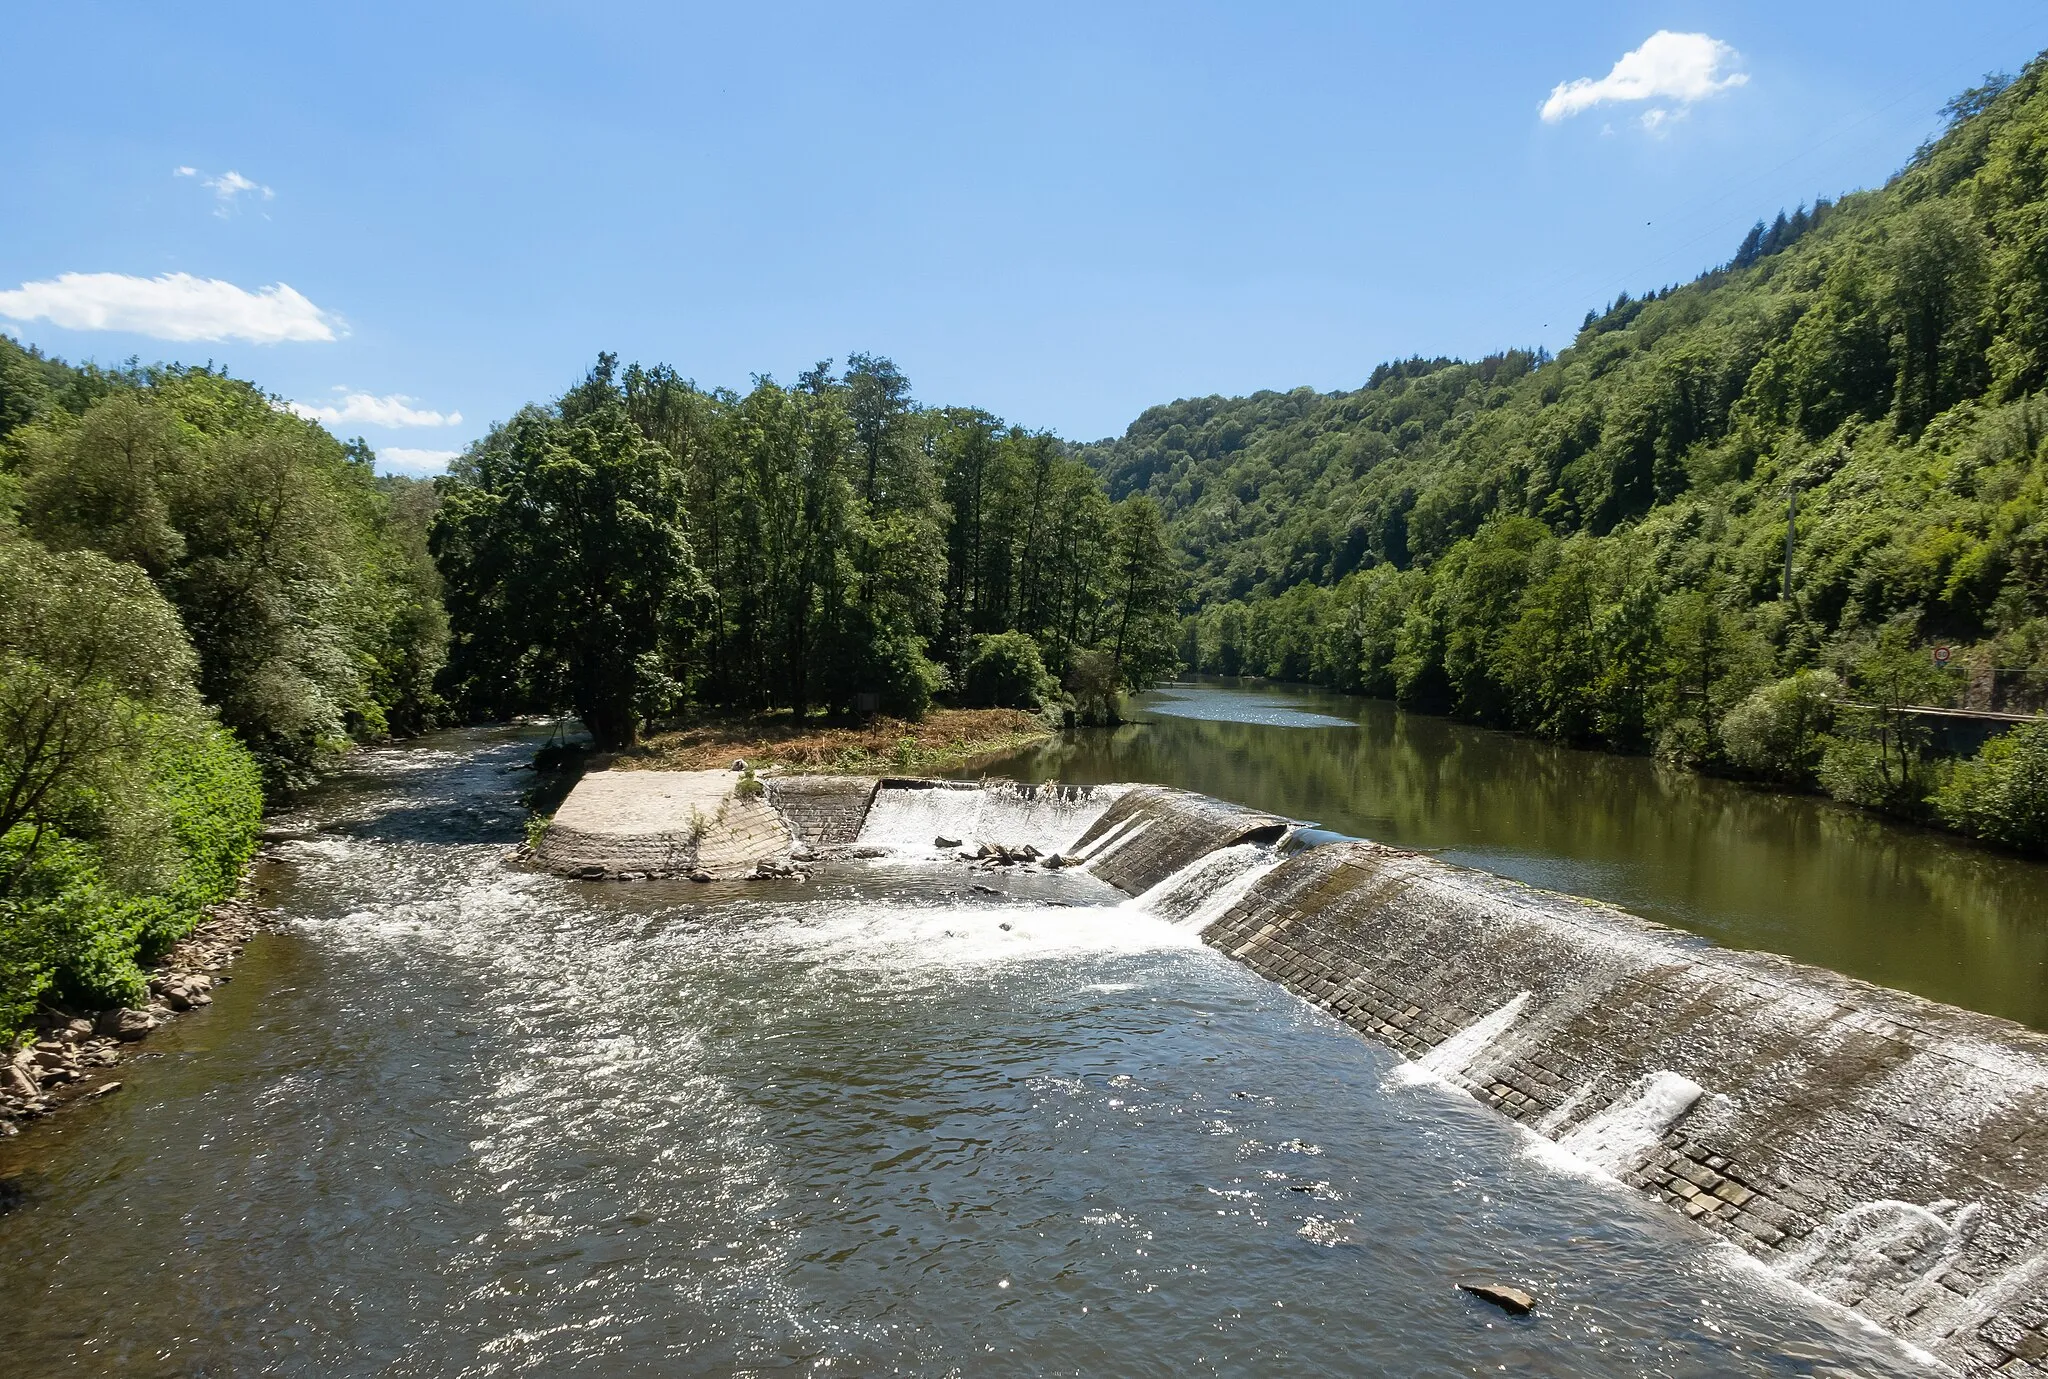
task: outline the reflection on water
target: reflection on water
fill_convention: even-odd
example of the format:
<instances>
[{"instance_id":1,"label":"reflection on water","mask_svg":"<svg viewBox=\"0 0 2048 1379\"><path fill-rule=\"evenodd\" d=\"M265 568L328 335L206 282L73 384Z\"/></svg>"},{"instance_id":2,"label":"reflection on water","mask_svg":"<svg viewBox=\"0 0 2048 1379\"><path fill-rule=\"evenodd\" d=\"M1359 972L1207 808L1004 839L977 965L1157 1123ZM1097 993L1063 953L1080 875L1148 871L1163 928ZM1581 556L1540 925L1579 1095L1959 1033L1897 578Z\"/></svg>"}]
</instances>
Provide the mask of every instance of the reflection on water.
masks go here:
<instances>
[{"instance_id":1,"label":"reflection on water","mask_svg":"<svg viewBox=\"0 0 2048 1379\"><path fill-rule=\"evenodd\" d=\"M1283 727L1353 727L1353 719L1316 711L1283 693L1249 694L1210 685L1178 684L1158 688L1143 699L1141 712L1148 718L1171 717Z\"/></svg>"},{"instance_id":2,"label":"reflection on water","mask_svg":"<svg viewBox=\"0 0 2048 1379\"><path fill-rule=\"evenodd\" d=\"M1919 1373L1890 1343L1808 1300L1638 1195L1551 1172L1498 1117L1438 1088L1387 1085L1395 1058L1200 945L1189 930L1077 873L1002 879L991 897L957 866L885 860L824 868L810 885L587 885L506 868L524 743L465 733L426 748L379 752L298 820L318 835L282 848L261 878L287 929L257 939L212 1008L179 1023L124 1073L126 1091L0 1144L0 1174L21 1180L28 1204L0 1217L0 1347L8 1376L254 1374L322 1376L868 1374L1818 1375ZM1539 1295L1538 1315L1512 1322L1454 1285L1504 1277ZM1258 859L1215 863L1220 883Z\"/></svg>"},{"instance_id":3,"label":"reflection on water","mask_svg":"<svg viewBox=\"0 0 2048 1379\"><path fill-rule=\"evenodd\" d=\"M978 769L1028 780L1153 781L1187 788L1395 845L1418 848L1545 887L1605 900L1730 945L1782 953L1875 982L2048 1028L2048 865L1981 850L1931 831L1893 825L1821 799L1776 794L1660 767L1647 759L1578 750L1399 711L1389 704L1305 689L1204 682L1137 699L1139 722L1114 730L1084 730Z\"/></svg>"}]
</instances>

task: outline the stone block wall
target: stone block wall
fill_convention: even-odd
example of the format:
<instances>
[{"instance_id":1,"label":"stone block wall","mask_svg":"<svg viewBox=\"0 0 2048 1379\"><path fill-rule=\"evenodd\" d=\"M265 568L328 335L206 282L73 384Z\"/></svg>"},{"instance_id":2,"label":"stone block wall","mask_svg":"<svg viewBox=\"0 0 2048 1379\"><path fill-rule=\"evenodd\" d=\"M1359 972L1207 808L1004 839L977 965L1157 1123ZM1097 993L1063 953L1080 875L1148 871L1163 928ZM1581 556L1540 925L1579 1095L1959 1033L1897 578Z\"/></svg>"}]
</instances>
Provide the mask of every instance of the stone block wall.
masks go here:
<instances>
[{"instance_id":1,"label":"stone block wall","mask_svg":"<svg viewBox=\"0 0 2048 1379\"><path fill-rule=\"evenodd\" d=\"M1346 842L1292 857L1203 933L1205 941L1407 1056L1431 1073L1780 1270L1967 1373L2048 1376L2048 1039L2012 1023L1919 999L1768 955L1731 951L1618 911L1378 845Z\"/></svg>"},{"instance_id":2,"label":"stone block wall","mask_svg":"<svg viewBox=\"0 0 2048 1379\"><path fill-rule=\"evenodd\" d=\"M777 809L797 838L814 847L852 844L858 836L879 784L877 778L846 776L772 776L766 779L768 801Z\"/></svg>"},{"instance_id":3,"label":"stone block wall","mask_svg":"<svg viewBox=\"0 0 2048 1379\"><path fill-rule=\"evenodd\" d=\"M1084 832L1073 848L1076 855L1086 858L1093 874L1134 896L1218 848L1244 842L1276 842L1289 828L1289 820L1161 785L1130 787Z\"/></svg>"}]
</instances>

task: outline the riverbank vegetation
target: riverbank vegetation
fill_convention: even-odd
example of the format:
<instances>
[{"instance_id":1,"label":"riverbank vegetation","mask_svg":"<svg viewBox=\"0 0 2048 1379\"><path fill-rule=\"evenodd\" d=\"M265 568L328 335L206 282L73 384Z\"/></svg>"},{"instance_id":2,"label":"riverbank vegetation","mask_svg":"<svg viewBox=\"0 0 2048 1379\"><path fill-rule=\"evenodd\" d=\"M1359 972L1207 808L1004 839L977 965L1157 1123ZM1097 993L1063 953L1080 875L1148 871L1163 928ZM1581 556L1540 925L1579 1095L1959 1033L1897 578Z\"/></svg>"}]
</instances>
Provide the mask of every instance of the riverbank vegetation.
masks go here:
<instances>
[{"instance_id":1,"label":"riverbank vegetation","mask_svg":"<svg viewBox=\"0 0 2048 1379\"><path fill-rule=\"evenodd\" d=\"M1381 367L1358 392L1191 399L1147 411L1122 438L1080 452L1118 498L1153 496L1192 572L1184 658L1200 670L1298 679L1556 738L1660 753L1677 762L1808 789L2023 846L2027 830L1990 822L2020 809L2036 749L2019 737L1961 772L1934 756L1911 704L2048 709L2048 256L2040 226L2048 198L2048 65L2037 60L2016 80L1995 79L1950 104L1948 128L1883 189L1817 203L1747 235L1731 262L1692 281L1593 310L1566 351L1510 351L1473 363L1417 359ZM1933 663L1934 644L1957 649L1945 668Z\"/></svg>"},{"instance_id":2,"label":"riverbank vegetation","mask_svg":"<svg viewBox=\"0 0 2048 1379\"><path fill-rule=\"evenodd\" d=\"M424 536L432 490L374 478L367 449L343 445L246 384L205 369L75 369L0 339L0 890L0 1042L17 1033L45 1000L91 1010L148 1000L142 972L235 888L253 851L265 794L301 785L347 743L428 726L441 710L433 686L446 632Z\"/></svg>"},{"instance_id":3,"label":"riverbank vegetation","mask_svg":"<svg viewBox=\"0 0 2048 1379\"><path fill-rule=\"evenodd\" d=\"M866 775L930 773L1025 747L1053 735L1043 714L1018 709L934 709L914 721L879 715L840 723L800 720L787 713L656 727L634 746L606 757L610 769L706 770L727 768L737 758L758 769L777 765L793 772Z\"/></svg>"},{"instance_id":4,"label":"riverbank vegetation","mask_svg":"<svg viewBox=\"0 0 2048 1379\"><path fill-rule=\"evenodd\" d=\"M877 713L914 723L942 696L984 707L1069 710L1084 721L1113 719L1119 694L1176 668L1180 585L1157 506L1141 495L1112 506L1097 478L1049 435L1026 432L975 409L918 407L890 361L856 354L841 375L822 362L790 388L762 378L745 394L695 386L664 366L624 368L605 354L584 381L549 406L528 406L470 449L442 481L432 540L454 633L445 685L458 711L475 717L573 709L602 749L632 746L647 720L687 711Z\"/></svg>"},{"instance_id":5,"label":"riverbank vegetation","mask_svg":"<svg viewBox=\"0 0 2048 1379\"><path fill-rule=\"evenodd\" d=\"M144 965L231 890L250 856L263 799L301 787L348 745L450 722L571 711L626 764L717 763L734 755L810 769L925 770L1028 741L1054 721L1114 722L1121 696L1180 667L1308 681L1558 739L1601 744L1919 818L2015 849L2048 849L2048 728L2020 728L1959 763L1938 754L1920 705L2048 710L2048 69L2040 62L1953 101L1948 126L1891 183L1759 224L1713 272L1590 312L1569 349L1383 364L1358 391L1185 400L1146 411L1121 439L1077 447L967 407L920 405L891 361L864 354L734 392L606 356L568 393L495 426L432 485L375 475L367 446L340 442L253 386L205 367L73 367L0 338L0 1037L16 1034L42 1000L101 1006L144 999Z\"/></svg>"}]
</instances>

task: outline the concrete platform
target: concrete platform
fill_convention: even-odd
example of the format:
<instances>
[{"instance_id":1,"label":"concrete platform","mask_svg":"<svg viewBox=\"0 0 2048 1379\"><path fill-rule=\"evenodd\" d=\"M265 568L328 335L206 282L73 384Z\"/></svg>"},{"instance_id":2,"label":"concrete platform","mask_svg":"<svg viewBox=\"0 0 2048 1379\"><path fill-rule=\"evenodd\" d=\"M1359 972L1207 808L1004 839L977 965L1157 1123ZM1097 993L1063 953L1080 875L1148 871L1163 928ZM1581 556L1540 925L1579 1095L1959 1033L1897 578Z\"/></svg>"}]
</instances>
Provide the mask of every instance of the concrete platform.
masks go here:
<instances>
[{"instance_id":1,"label":"concrete platform","mask_svg":"<svg viewBox=\"0 0 2048 1379\"><path fill-rule=\"evenodd\" d=\"M741 800L735 792L741 775L728 770L706 771L604 771L584 776L559 808L545 837L534 851L534 860L554 873L591 879L678 876L701 872L720 880L753 875L765 862L772 866L788 862L796 837L764 796Z\"/></svg>"}]
</instances>

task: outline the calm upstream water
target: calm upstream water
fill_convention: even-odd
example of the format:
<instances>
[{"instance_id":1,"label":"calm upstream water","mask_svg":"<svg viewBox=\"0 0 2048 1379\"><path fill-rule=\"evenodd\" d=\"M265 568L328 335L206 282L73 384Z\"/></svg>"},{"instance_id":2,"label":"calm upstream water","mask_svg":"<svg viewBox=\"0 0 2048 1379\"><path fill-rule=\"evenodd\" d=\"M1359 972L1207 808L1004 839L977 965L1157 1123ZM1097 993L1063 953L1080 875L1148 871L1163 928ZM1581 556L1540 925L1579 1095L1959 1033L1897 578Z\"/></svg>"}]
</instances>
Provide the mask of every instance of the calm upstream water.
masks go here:
<instances>
[{"instance_id":1,"label":"calm upstream water","mask_svg":"<svg viewBox=\"0 0 2048 1379\"><path fill-rule=\"evenodd\" d=\"M1824 799L1782 795L1658 767L1652 760L1579 750L1396 710L1393 705L1302 688L1206 681L1165 687L1135 701L1132 715L1145 721L1115 731L1078 732L984 768L991 774L1082 783L1141 780L1175 785L1578 895L1594 897L1733 946L1781 953L1875 982L2048 1029L2048 865L1983 850L1937 832L1884 822Z\"/></svg>"},{"instance_id":2,"label":"calm upstream water","mask_svg":"<svg viewBox=\"0 0 2048 1379\"><path fill-rule=\"evenodd\" d=\"M266 1374L337 1376L822 1374L1901 1375L1924 1372L1897 1348L1626 1191L1544 1167L1513 1128L1460 1095L1391 1078L1397 1060L1201 946L1193 933L1074 874L1004 880L987 896L952 866L887 861L835 864L805 885L586 885L508 868L530 739L479 731L368 754L296 819L312 836L281 848L259 879L285 927L255 942L213 1008L179 1023L124 1069L126 1091L0 1144L0 1167L28 1196L0 1219L0 1349L8 1376ZM1536 1317L1513 1320L1455 1288L1485 1278L1524 1285L1542 1300ZM1238 723L1232 779L1275 779L1291 759ZM1349 726L1318 737L1316 780L1340 780L1336 743L1369 736Z\"/></svg>"}]
</instances>

